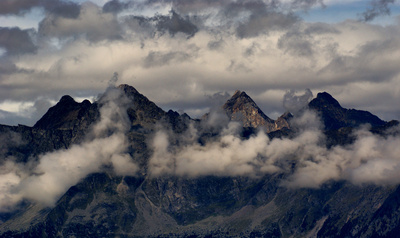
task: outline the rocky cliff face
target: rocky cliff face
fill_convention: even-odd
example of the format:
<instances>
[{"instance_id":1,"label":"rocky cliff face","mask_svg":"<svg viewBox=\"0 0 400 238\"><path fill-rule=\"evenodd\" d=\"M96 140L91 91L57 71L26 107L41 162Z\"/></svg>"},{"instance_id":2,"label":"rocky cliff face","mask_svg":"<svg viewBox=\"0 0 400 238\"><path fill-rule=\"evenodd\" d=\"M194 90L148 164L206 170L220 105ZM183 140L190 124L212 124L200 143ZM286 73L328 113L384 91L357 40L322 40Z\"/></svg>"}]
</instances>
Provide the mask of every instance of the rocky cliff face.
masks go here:
<instances>
[{"instance_id":1,"label":"rocky cliff face","mask_svg":"<svg viewBox=\"0 0 400 238\"><path fill-rule=\"evenodd\" d=\"M374 127L381 126L385 124L385 122L369 112L360 110L342 108L338 101L329 94L325 92L321 93L318 93L317 97L309 103L309 108L318 112L322 119L327 130L335 130L339 129L343 127L357 127L363 124L369 124Z\"/></svg>"},{"instance_id":2,"label":"rocky cliff face","mask_svg":"<svg viewBox=\"0 0 400 238\"><path fill-rule=\"evenodd\" d=\"M242 123L244 127L260 128L264 128L267 133L280 130L284 128L290 128L289 124L288 119L290 119L290 114L287 113L279 117L277 121L272 120L266 115L263 112L251 98L244 92L238 90L234 94L222 107L225 112L230 120L234 121L238 121Z\"/></svg>"},{"instance_id":3,"label":"rocky cliff face","mask_svg":"<svg viewBox=\"0 0 400 238\"><path fill-rule=\"evenodd\" d=\"M290 188L282 185L282 181L293 175L293 171L298 167L296 158L287 158L285 171L265 174L261 176L221 176L217 174L196 177L169 175L153 177L148 174L148 163L155 149L149 144L159 127L171 134L164 157L178 146L186 146L196 128L201 133L197 147L213 149L212 143L221 135L201 131L201 121L171 111L165 112L131 86L122 85L117 88L127 100L123 104L130 126L123 132L127 139L125 151L140 168L136 175L117 175L107 163L100 172L91 173L69 189L50 207L28 199L21 202L16 212L1 212L0 237L288 237L395 237L400 229L400 194L398 184L382 186L370 184L360 186L341 180L329 180L318 188ZM53 107L32 127L21 126L15 127L0 125L0 136L9 142L0 146L1 162L14 157L21 163L31 163L41 154L51 151L66 150L87 140L86 135L101 118L100 112L105 100L78 103L68 96L64 96L57 105ZM309 108L321 114L326 129L324 133L330 146L345 144L350 146L354 139L352 132L358 126L368 122L372 125L371 132L383 137L393 136L387 132L397 126L397 122L386 123L368 112L345 109L332 97L325 92L309 103ZM286 113L276 120L269 119L246 93L238 91L222 106L229 118L243 123L243 142L254 138L257 128L265 128L271 138L289 138L293 136L290 125L293 115ZM167 143L161 139L160 144Z\"/></svg>"}]
</instances>

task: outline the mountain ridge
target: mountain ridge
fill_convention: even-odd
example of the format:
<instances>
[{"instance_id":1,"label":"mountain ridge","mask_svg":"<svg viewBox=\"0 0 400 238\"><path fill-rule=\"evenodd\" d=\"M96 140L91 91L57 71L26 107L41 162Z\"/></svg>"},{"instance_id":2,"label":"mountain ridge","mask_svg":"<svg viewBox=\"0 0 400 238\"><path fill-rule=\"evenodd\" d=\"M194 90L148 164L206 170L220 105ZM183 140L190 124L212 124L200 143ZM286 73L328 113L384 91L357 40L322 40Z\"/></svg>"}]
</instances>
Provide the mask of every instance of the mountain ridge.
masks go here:
<instances>
[{"instance_id":1,"label":"mountain ridge","mask_svg":"<svg viewBox=\"0 0 400 238\"><path fill-rule=\"evenodd\" d=\"M115 89L128 99L121 104L129 120L129 128L114 134L122 133L126 138L126 147L123 151L140 167L136 175L117 175L110 164L105 164L103 170L89 174L62 194L53 207L45 207L33 201L25 200L19 206L18 212L13 214L0 213L0 237L69 237L73 236L88 237L164 237L168 236L177 237L304 237L312 234L317 237L385 237L395 233L400 227L396 211L400 210L399 186L395 184L384 186L374 185L358 186L345 181L328 180L318 188L288 188L282 185L282 180L290 178L294 170L300 167L298 158L287 157L281 163L287 163L287 171L267 173L260 177L219 175L215 174L193 177L170 175L152 177L147 173L156 148L155 141L167 148L160 157L166 159L178 148L188 148L191 140L200 151L213 150L216 141L223 140L222 148L229 146L230 138L246 143L244 149L260 143L258 135L268 121L268 128L282 128L267 133L272 144L275 138L282 138L277 142L286 143L298 132L292 131L291 120L297 119L288 112L274 121L264 114L254 101L244 92L238 91L221 107L231 120L240 122L243 129L248 135L236 134L225 136L226 131L210 131L202 125L202 120L195 120L186 115L169 110L167 113L130 85L121 85ZM91 143L85 136L95 124L101 122L101 108L107 105L107 94L97 101L77 103L70 96L65 96L42 117L34 127L19 126L15 127L0 125L0 134L20 143L1 148L2 161L11 156L26 164L34 158L49 152L67 151L84 143ZM329 93L322 93L316 101L312 100L308 107L321 115L331 116L334 124L325 128L325 136L332 141L332 147L343 144L351 147L353 131L366 122L372 122L370 132L385 137L388 130L397 126L395 122L375 123L375 117L358 110L344 109ZM179 154L172 154L175 158L174 163L178 162ZM381 224L390 224L390 228L385 229ZM247 157L246 150L240 155ZM160 130L164 133L157 137ZM194 133L198 141L193 140ZM55 120L58 116L63 120ZM334 126L342 126L337 130Z\"/></svg>"},{"instance_id":2,"label":"mountain ridge","mask_svg":"<svg viewBox=\"0 0 400 238\"><path fill-rule=\"evenodd\" d=\"M369 112L360 110L343 108L336 99L326 92L317 93L317 97L310 102L308 107L313 110L317 111L321 117L322 120L327 130L334 129L336 130L342 127L358 127L364 124L369 124L374 127L379 126L383 126L386 122L380 119L376 116Z\"/></svg>"}]
</instances>

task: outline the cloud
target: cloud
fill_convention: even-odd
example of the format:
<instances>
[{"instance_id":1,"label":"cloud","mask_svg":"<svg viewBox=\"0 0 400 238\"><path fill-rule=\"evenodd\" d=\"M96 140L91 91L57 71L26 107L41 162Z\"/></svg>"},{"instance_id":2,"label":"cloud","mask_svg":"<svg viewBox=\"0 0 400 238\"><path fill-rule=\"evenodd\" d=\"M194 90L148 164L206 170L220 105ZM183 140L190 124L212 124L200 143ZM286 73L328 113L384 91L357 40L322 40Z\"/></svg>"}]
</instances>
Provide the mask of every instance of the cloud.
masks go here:
<instances>
[{"instance_id":1,"label":"cloud","mask_svg":"<svg viewBox=\"0 0 400 238\"><path fill-rule=\"evenodd\" d=\"M30 10L35 7L40 7L44 8L47 12L64 17L69 18L76 18L79 14L80 9L78 4L71 1L55 0L4 0L0 2L0 14L9 15L13 14L18 15L22 15Z\"/></svg>"},{"instance_id":2,"label":"cloud","mask_svg":"<svg viewBox=\"0 0 400 238\"><path fill-rule=\"evenodd\" d=\"M295 56L304 57L311 57L314 55L313 46L313 42L307 37L308 36L299 32L293 31L287 33L279 39L278 46L278 48L282 49L285 53L289 53Z\"/></svg>"},{"instance_id":3,"label":"cloud","mask_svg":"<svg viewBox=\"0 0 400 238\"><path fill-rule=\"evenodd\" d=\"M68 18L58 15L47 15L39 24L39 30L38 32L41 37L54 37L62 39L74 38L78 38L82 37L87 39L87 40L95 42L103 40L112 40L121 39L121 28L115 16L109 13L103 13L99 7L93 3L87 2L81 6L79 14L76 18Z\"/></svg>"},{"instance_id":4,"label":"cloud","mask_svg":"<svg viewBox=\"0 0 400 238\"><path fill-rule=\"evenodd\" d=\"M294 7L296 9L302 9L307 10L316 5L320 5L322 7L326 7L323 0L294 0L290 3L292 3L292 7Z\"/></svg>"},{"instance_id":5,"label":"cloud","mask_svg":"<svg viewBox=\"0 0 400 238\"><path fill-rule=\"evenodd\" d=\"M390 14L390 10L389 6L390 4L394 4L395 0L371 0L369 3L369 7L362 13L361 14L361 19L366 22L374 20L377 17L383 15L388 15Z\"/></svg>"},{"instance_id":6,"label":"cloud","mask_svg":"<svg viewBox=\"0 0 400 238\"><path fill-rule=\"evenodd\" d=\"M34 200L47 206L53 206L60 196L66 192L69 188L77 183L88 175L95 172L101 171L101 166L109 162L114 157L116 153L122 153L126 144L123 135L115 134L105 138L96 139L81 145L75 145L68 149L47 154L41 157L38 165L34 171L36 175L30 176L22 180L19 189L23 197Z\"/></svg>"},{"instance_id":7,"label":"cloud","mask_svg":"<svg viewBox=\"0 0 400 238\"><path fill-rule=\"evenodd\" d=\"M71 187L91 173L106 171L110 172L110 166L115 174L119 176L134 176L139 168L127 152L128 142L125 134L129 128L130 122L127 113L127 109L129 100L122 94L120 90L113 88L108 88L106 92L99 101L100 106L100 120L94 125L84 141L80 144L73 145L69 148L47 153L43 155L40 155L36 163L19 164L15 163L9 157L0 167L0 187L2 194L0 197L0 211L7 211L13 208L24 199L32 200L40 203L46 206L53 206L58 199ZM4 146L15 146L16 143L20 143L18 138L10 134L2 134L2 136L10 135L13 140L8 140L10 144L1 144Z\"/></svg>"},{"instance_id":8,"label":"cloud","mask_svg":"<svg viewBox=\"0 0 400 238\"><path fill-rule=\"evenodd\" d=\"M6 43L13 54L7 53L6 47L0 46L5 52L2 58L8 62L0 70L0 101L33 102L43 95L53 100L67 94L77 97L93 97L107 87L108 76L118 70L120 82L132 85L163 108L190 112L192 117L200 117L209 107L206 96L222 91L232 93L238 89L247 92L267 114L276 117L282 114L281 99L288 89L302 90L309 87L313 92L326 91L335 93L339 101L346 100L344 105L371 111L387 120L398 118L400 111L394 102L400 99L398 92L399 76L398 23L384 26L349 20L337 23L311 23L303 21L296 12L305 6L320 7L319 1L199 1L120 1L108 2L130 6L122 12L105 11L103 7L88 3L81 4L79 14L76 18L68 18L47 12L37 32L20 29L21 46L30 46L25 48L16 47L17 40ZM22 36L30 35L30 39Z\"/></svg>"},{"instance_id":9,"label":"cloud","mask_svg":"<svg viewBox=\"0 0 400 238\"><path fill-rule=\"evenodd\" d=\"M296 90L290 90L285 93L283 100L283 106L287 111L293 113L291 114L296 114L298 113L305 108L312 99L313 95L310 89L306 89L303 95L296 95Z\"/></svg>"},{"instance_id":10,"label":"cloud","mask_svg":"<svg viewBox=\"0 0 400 238\"><path fill-rule=\"evenodd\" d=\"M156 25L159 31L163 31L166 30L173 36L178 33L180 32L185 34L189 36L187 37L192 37L198 30L198 28L192 23L187 19L182 18L180 15L175 12L175 11L171 10L171 16L156 16L154 20L158 23Z\"/></svg>"},{"instance_id":11,"label":"cloud","mask_svg":"<svg viewBox=\"0 0 400 238\"><path fill-rule=\"evenodd\" d=\"M345 180L357 185L371 184L384 185L400 184L400 159L398 145L400 138L395 131L400 131L399 127L392 128L391 132L385 136L372 134L367 126L355 130L353 135L355 139L354 143L344 146L339 145L327 148L325 143L326 139L321 129L322 127L319 117L313 112L307 110L292 119L291 124L297 133L291 138L275 138L271 139L261 131L251 136L247 139L240 137L240 125L234 122L226 123L221 132L204 143L199 143L198 136L203 133L198 130L189 134L195 137L188 143L177 146L173 143L178 135L173 135L163 128L154 135L151 146L154 152L149 161L149 174L154 177L169 175L195 178L201 176L238 176L261 177L265 174L283 173L287 175L279 185L291 188L318 188L323 184L329 181L340 181Z\"/></svg>"},{"instance_id":12,"label":"cloud","mask_svg":"<svg viewBox=\"0 0 400 238\"><path fill-rule=\"evenodd\" d=\"M168 65L171 63L178 62L183 62L190 59L192 57L189 53L181 51L172 52L174 51L170 52L165 52L167 53L159 52L149 52L143 63L145 67L158 67L166 65Z\"/></svg>"},{"instance_id":13,"label":"cloud","mask_svg":"<svg viewBox=\"0 0 400 238\"><path fill-rule=\"evenodd\" d=\"M267 34L271 31L277 30L288 29L295 24L298 20L297 16L290 14L284 14L280 12L265 12L257 16L256 14L251 15L249 19L243 23L239 24L236 30L236 36L240 38L245 38L254 37L263 34Z\"/></svg>"},{"instance_id":14,"label":"cloud","mask_svg":"<svg viewBox=\"0 0 400 238\"><path fill-rule=\"evenodd\" d=\"M12 28L4 27L0 27L0 47L3 47L6 51L6 55L17 55L29 53L34 53L37 51L37 47L34 43L31 36L35 33L33 29L27 30L22 30L17 27Z\"/></svg>"},{"instance_id":15,"label":"cloud","mask_svg":"<svg viewBox=\"0 0 400 238\"><path fill-rule=\"evenodd\" d=\"M104 13L117 13L121 12L127 8L130 4L126 2L122 2L118 0L111 0L104 4L102 9Z\"/></svg>"}]
</instances>

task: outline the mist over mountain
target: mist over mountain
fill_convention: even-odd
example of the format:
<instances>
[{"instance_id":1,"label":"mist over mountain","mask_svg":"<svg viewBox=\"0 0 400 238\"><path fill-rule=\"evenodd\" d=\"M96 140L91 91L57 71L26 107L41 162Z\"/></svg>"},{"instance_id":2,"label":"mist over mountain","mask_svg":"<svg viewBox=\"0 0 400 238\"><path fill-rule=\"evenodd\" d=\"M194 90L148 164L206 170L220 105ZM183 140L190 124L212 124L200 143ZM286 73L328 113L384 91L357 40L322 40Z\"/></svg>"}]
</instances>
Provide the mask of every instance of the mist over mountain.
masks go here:
<instances>
[{"instance_id":1,"label":"mist over mountain","mask_svg":"<svg viewBox=\"0 0 400 238\"><path fill-rule=\"evenodd\" d=\"M79 103L69 96L63 96L57 104L49 109L33 127L0 125L0 237L228 237L395 237L400 229L400 175L400 129L398 121L387 122L366 111L344 108L328 92L318 93L314 99L309 89L301 96L289 90L282 101L287 112L275 120L269 118L246 92L236 91L232 97L199 119L190 118L187 114L163 110L131 86L125 84L115 87L111 86L92 103L87 100Z\"/></svg>"}]
</instances>

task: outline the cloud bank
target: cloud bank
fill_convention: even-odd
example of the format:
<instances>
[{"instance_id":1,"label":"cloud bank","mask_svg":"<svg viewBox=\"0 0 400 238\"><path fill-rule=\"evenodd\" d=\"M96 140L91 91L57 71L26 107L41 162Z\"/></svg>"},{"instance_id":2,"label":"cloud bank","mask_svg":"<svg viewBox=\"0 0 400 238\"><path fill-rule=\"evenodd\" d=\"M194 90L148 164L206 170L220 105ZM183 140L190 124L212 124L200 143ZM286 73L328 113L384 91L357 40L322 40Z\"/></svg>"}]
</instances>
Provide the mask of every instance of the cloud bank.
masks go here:
<instances>
[{"instance_id":1,"label":"cloud bank","mask_svg":"<svg viewBox=\"0 0 400 238\"><path fill-rule=\"evenodd\" d=\"M120 176L134 176L139 169L127 151L128 142L125 133L130 128L129 119L126 112L128 99L122 94L120 90L110 87L102 97L99 102L101 106L100 111L101 119L93 127L87 136L86 141L78 145L73 145L68 149L60 150L40 155L37 162L32 161L26 164L18 163L14 162L13 158L6 158L0 167L0 212L6 212L13 209L18 203L25 199L36 201L46 206L53 206L58 199L72 186L76 184L88 175L96 172L111 171ZM15 136L6 134L9 142L15 145L19 140Z\"/></svg>"},{"instance_id":2,"label":"cloud bank","mask_svg":"<svg viewBox=\"0 0 400 238\"><path fill-rule=\"evenodd\" d=\"M240 135L240 125L236 122L231 122L222 129L218 137L204 144L199 142L199 137L202 133L195 130L190 132L191 142L177 146L169 142L178 140L175 135L165 129L159 131L155 134L152 142L153 154L149 161L149 172L151 177L170 175L194 178L201 176L247 176L260 179L264 174L275 174L284 173L289 176L281 182L281 186L293 188L318 188L323 184L329 181L340 181L345 180L357 185L369 184L388 185L400 183L400 159L398 145L400 138L398 134L399 128L392 128L390 134L386 136L372 134L367 126L360 128L354 132L355 142L349 145L343 146L339 145L327 148L320 120L314 112L304 110L302 114L292 120L292 125L297 132L292 138L275 138L271 139L262 131L244 140Z\"/></svg>"}]
</instances>

